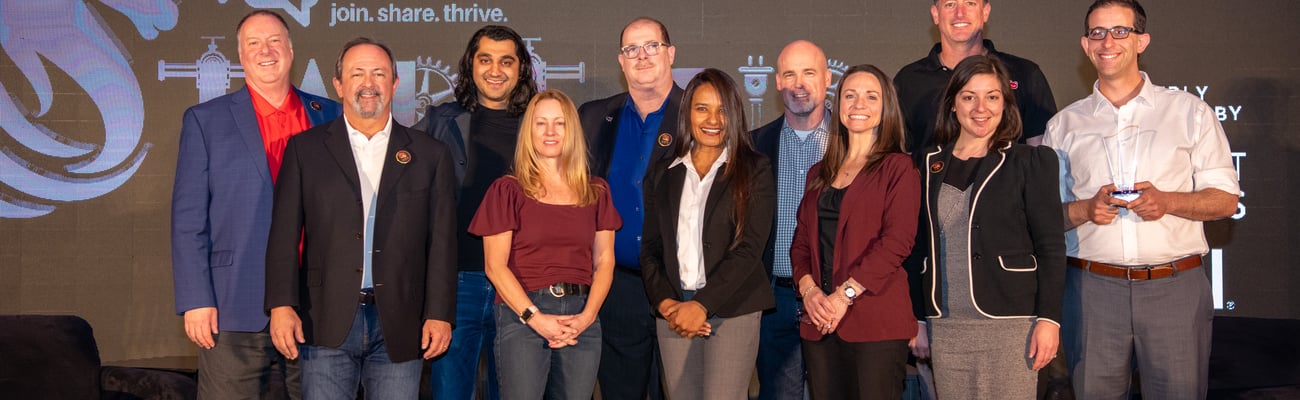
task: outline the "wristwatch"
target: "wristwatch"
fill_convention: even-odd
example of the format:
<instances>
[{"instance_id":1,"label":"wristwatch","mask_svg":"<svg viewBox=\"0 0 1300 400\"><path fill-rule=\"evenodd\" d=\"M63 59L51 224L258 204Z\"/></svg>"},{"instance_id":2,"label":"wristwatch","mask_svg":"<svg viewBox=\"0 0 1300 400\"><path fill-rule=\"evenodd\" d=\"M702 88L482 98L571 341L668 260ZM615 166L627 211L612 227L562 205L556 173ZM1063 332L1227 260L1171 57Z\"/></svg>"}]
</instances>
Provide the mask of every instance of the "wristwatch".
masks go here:
<instances>
[{"instance_id":1,"label":"wristwatch","mask_svg":"<svg viewBox=\"0 0 1300 400\"><path fill-rule=\"evenodd\" d=\"M529 306L524 312L520 314L519 319L521 323L527 325L529 321L535 314L538 310L536 306Z\"/></svg>"},{"instance_id":2,"label":"wristwatch","mask_svg":"<svg viewBox=\"0 0 1300 400\"><path fill-rule=\"evenodd\" d=\"M857 290L851 285L846 284L843 293L848 299L851 306L853 301L858 294Z\"/></svg>"}]
</instances>

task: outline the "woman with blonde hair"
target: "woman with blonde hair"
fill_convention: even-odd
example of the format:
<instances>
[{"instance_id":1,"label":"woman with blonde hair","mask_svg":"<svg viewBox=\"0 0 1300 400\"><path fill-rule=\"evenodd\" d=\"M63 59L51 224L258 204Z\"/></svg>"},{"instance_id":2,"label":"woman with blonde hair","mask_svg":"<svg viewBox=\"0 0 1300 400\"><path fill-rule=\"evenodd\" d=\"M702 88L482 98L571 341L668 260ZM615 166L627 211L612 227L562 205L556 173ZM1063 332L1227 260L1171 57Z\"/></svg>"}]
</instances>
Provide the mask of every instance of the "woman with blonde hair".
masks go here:
<instances>
[{"instance_id":1,"label":"woman with blonde hair","mask_svg":"<svg viewBox=\"0 0 1300 400\"><path fill-rule=\"evenodd\" d=\"M601 349L601 332L597 314L609 290L614 266L613 247L614 232L623 224L612 204L606 182L588 175L587 152L574 102L560 91L548 90L537 94L530 102L522 119L512 173L493 182L471 223L470 232L484 238L485 272L497 291L496 320L496 351L500 397L507 400L548 398L585 399L592 396Z\"/></svg>"}]
</instances>

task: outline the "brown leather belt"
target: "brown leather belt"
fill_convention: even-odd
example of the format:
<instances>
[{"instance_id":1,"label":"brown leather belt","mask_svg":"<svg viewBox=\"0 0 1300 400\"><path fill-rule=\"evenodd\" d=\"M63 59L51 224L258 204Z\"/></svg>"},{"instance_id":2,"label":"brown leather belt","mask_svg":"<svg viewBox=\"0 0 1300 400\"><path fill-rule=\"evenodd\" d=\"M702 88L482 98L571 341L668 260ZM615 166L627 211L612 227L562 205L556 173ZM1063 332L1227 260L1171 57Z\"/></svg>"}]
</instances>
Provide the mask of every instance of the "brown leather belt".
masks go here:
<instances>
[{"instance_id":1,"label":"brown leather belt","mask_svg":"<svg viewBox=\"0 0 1300 400\"><path fill-rule=\"evenodd\" d=\"M1197 268L1202 265L1201 255L1193 255L1173 262L1139 267L1127 267L1108 264L1071 257L1067 257L1067 265L1101 275L1130 280L1148 280L1166 278L1172 276L1176 273Z\"/></svg>"}]
</instances>

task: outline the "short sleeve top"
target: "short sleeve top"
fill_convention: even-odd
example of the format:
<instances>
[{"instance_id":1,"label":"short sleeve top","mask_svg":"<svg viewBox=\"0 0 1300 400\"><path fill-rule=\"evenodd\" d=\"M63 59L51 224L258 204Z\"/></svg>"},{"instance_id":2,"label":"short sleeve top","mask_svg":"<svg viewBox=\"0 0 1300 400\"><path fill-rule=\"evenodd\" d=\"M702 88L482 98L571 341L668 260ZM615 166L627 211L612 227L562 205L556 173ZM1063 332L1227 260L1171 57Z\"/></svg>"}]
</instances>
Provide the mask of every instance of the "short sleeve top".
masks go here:
<instances>
[{"instance_id":1,"label":"short sleeve top","mask_svg":"<svg viewBox=\"0 0 1300 400\"><path fill-rule=\"evenodd\" d=\"M597 202L587 206L546 204L528 197L520 183L511 175L496 180L488 190L469 227L469 233L480 236L489 236L513 230L512 241L507 265L525 291L538 290L557 283L591 284L594 270L593 257L593 245L596 231L617 230L622 226L622 221L612 202L607 184L601 178L593 177L591 183L598 191Z\"/></svg>"}]
</instances>

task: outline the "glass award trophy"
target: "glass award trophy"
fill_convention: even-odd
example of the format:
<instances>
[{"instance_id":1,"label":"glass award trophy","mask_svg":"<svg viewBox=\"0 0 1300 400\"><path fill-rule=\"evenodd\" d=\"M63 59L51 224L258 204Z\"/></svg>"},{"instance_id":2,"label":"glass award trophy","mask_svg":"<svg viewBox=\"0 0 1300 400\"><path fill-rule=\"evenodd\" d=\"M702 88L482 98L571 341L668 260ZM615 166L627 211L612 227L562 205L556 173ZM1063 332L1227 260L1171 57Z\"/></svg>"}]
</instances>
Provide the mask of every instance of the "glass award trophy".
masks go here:
<instances>
[{"instance_id":1,"label":"glass award trophy","mask_svg":"<svg viewBox=\"0 0 1300 400\"><path fill-rule=\"evenodd\" d=\"M1103 138L1110 174L1116 190L1111 192L1112 197L1126 201L1132 201L1141 196L1141 190L1133 189L1138 178L1136 174L1140 152L1139 130L1134 126L1123 130L1113 136Z\"/></svg>"}]
</instances>

